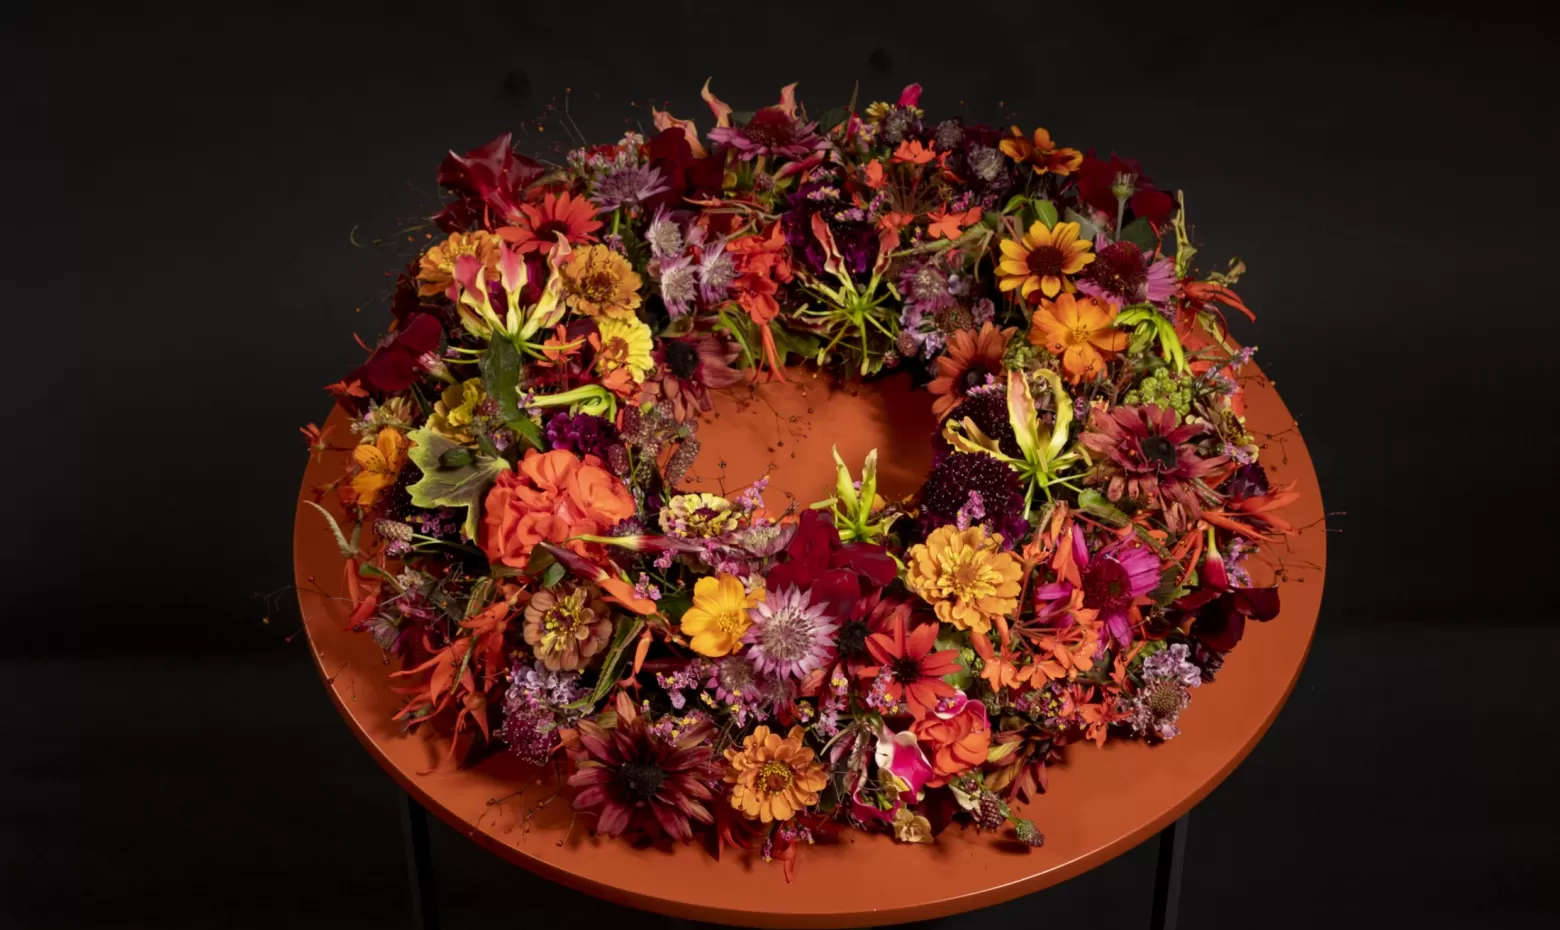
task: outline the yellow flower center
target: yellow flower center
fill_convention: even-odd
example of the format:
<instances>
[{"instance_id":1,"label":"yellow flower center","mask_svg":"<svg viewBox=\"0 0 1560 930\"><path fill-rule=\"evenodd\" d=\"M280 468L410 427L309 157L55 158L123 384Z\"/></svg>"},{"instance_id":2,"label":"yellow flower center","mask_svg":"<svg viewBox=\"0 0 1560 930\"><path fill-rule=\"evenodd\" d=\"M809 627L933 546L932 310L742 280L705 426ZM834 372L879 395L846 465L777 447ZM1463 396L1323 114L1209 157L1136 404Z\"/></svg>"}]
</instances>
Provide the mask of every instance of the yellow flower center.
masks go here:
<instances>
[{"instance_id":1,"label":"yellow flower center","mask_svg":"<svg viewBox=\"0 0 1560 930\"><path fill-rule=\"evenodd\" d=\"M1071 343L1077 345L1088 342L1092 334L1092 330L1088 323L1080 319L1070 331Z\"/></svg>"},{"instance_id":2,"label":"yellow flower center","mask_svg":"<svg viewBox=\"0 0 1560 930\"><path fill-rule=\"evenodd\" d=\"M745 609L731 609L719 613L714 616L714 622L723 634L734 637L742 635L746 630L749 624L748 614Z\"/></svg>"},{"instance_id":3,"label":"yellow flower center","mask_svg":"<svg viewBox=\"0 0 1560 930\"><path fill-rule=\"evenodd\" d=\"M992 595L1001 579L982 551L973 548L961 546L951 547L939 555L940 577L936 580L939 592L967 602Z\"/></svg>"},{"instance_id":4,"label":"yellow flower center","mask_svg":"<svg viewBox=\"0 0 1560 930\"><path fill-rule=\"evenodd\" d=\"M552 652L567 648L573 641L585 618L583 613L584 599L580 592L575 592L558 602L543 616L541 644L543 651Z\"/></svg>"},{"instance_id":5,"label":"yellow flower center","mask_svg":"<svg viewBox=\"0 0 1560 930\"><path fill-rule=\"evenodd\" d=\"M755 787L760 794L766 796L777 794L784 791L792 784L794 776L791 769L787 764L777 761L771 761L763 764L759 769L755 782Z\"/></svg>"}]
</instances>

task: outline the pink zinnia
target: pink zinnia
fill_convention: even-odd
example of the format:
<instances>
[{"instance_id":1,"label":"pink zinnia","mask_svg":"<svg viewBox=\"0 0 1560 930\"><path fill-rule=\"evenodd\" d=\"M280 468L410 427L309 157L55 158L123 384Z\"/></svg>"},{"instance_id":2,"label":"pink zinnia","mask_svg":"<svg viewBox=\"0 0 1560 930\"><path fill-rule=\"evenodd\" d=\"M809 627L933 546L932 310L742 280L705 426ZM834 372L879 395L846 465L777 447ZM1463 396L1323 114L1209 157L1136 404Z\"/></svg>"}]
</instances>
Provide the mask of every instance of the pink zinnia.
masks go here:
<instances>
[{"instance_id":1,"label":"pink zinnia","mask_svg":"<svg viewBox=\"0 0 1560 930\"><path fill-rule=\"evenodd\" d=\"M778 678L793 677L799 679L828 662L834 655L834 636L840 624L828 614L825 603L812 603L811 592L790 586L777 591L770 591L764 600L749 610L752 623L743 640L750 648L747 654L750 662L761 674Z\"/></svg>"}]
</instances>

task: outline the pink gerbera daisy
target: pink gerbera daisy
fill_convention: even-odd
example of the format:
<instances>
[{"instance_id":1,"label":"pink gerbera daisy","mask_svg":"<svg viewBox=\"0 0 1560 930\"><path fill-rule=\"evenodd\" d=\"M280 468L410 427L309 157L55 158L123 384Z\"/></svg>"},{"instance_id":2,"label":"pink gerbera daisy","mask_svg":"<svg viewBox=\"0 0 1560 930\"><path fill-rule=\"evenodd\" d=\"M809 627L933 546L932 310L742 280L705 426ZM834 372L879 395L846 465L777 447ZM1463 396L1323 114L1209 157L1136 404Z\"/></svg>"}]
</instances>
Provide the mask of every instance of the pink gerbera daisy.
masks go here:
<instances>
[{"instance_id":1,"label":"pink gerbera daisy","mask_svg":"<svg viewBox=\"0 0 1560 930\"><path fill-rule=\"evenodd\" d=\"M825 603L812 603L811 592L791 586L769 592L764 601L749 610L752 622L743 640L751 646L747 654L754 667L762 674L778 678L793 677L799 679L828 662L834 655L834 637L839 625L828 613Z\"/></svg>"}]
</instances>

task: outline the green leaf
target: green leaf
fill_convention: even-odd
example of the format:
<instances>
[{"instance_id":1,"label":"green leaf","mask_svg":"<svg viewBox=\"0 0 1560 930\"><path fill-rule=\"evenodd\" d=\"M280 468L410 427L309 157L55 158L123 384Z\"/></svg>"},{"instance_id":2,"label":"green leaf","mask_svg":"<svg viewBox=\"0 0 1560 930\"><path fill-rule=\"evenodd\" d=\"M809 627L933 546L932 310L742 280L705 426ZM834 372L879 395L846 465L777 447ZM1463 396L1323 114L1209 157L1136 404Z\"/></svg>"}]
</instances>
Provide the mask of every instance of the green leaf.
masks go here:
<instances>
[{"instance_id":1,"label":"green leaf","mask_svg":"<svg viewBox=\"0 0 1560 930\"><path fill-rule=\"evenodd\" d=\"M445 454L461 446L448 438L426 428L411 431L407 437L413 444L409 451L409 458L422 472L423 478L406 488L414 505L423 508L448 507L466 507L468 511L465 527L468 537L476 539L477 525L483 496L499 474L510 467L504 460L476 454L469 464L453 468L442 467L440 463Z\"/></svg>"},{"instance_id":2,"label":"green leaf","mask_svg":"<svg viewBox=\"0 0 1560 930\"><path fill-rule=\"evenodd\" d=\"M521 367L521 357L519 352L506 336L496 335L491 339L488 349L479 360L479 368L487 395L497 403L500 417L507 422L523 416L517 405L518 384Z\"/></svg>"},{"instance_id":3,"label":"green leaf","mask_svg":"<svg viewBox=\"0 0 1560 930\"><path fill-rule=\"evenodd\" d=\"M969 666L974 654L968 645L967 638L963 633L951 632L939 636L935 641L934 651L956 651L959 668L955 671L943 676L942 680L959 689L966 690L973 684L974 678Z\"/></svg>"},{"instance_id":4,"label":"green leaf","mask_svg":"<svg viewBox=\"0 0 1560 930\"><path fill-rule=\"evenodd\" d=\"M851 112L843 107L833 107L823 112L818 121L818 128L827 133L847 120Z\"/></svg>"},{"instance_id":5,"label":"green leaf","mask_svg":"<svg viewBox=\"0 0 1560 930\"><path fill-rule=\"evenodd\" d=\"M777 352L783 364L787 354L795 354L804 359L810 359L816 355L821 345L821 341L816 334L788 328L781 325L777 319L770 324Z\"/></svg>"},{"instance_id":6,"label":"green leaf","mask_svg":"<svg viewBox=\"0 0 1560 930\"><path fill-rule=\"evenodd\" d=\"M1085 488L1078 495L1078 507L1085 512L1114 526L1118 527L1127 525L1130 521L1129 517L1112 503L1100 491L1090 488Z\"/></svg>"},{"instance_id":7,"label":"green leaf","mask_svg":"<svg viewBox=\"0 0 1560 930\"><path fill-rule=\"evenodd\" d=\"M335 518L323 507L312 501L303 501L323 514L328 522L339 549L344 557L349 558L354 557L358 554L356 545L348 541Z\"/></svg>"},{"instance_id":8,"label":"green leaf","mask_svg":"<svg viewBox=\"0 0 1560 930\"><path fill-rule=\"evenodd\" d=\"M1152 253L1158 245L1158 238L1148 220L1141 217L1126 225L1122 230L1118 239L1126 241L1136 245L1146 253Z\"/></svg>"},{"instance_id":9,"label":"green leaf","mask_svg":"<svg viewBox=\"0 0 1560 930\"><path fill-rule=\"evenodd\" d=\"M658 610L674 625L679 623L683 615L691 608L693 603L691 594L684 592L673 594L664 594L657 603Z\"/></svg>"},{"instance_id":10,"label":"green leaf","mask_svg":"<svg viewBox=\"0 0 1560 930\"><path fill-rule=\"evenodd\" d=\"M1063 221L1079 224L1079 239L1088 242L1093 242L1099 231L1099 227L1090 219L1070 208L1064 210Z\"/></svg>"},{"instance_id":11,"label":"green leaf","mask_svg":"<svg viewBox=\"0 0 1560 930\"><path fill-rule=\"evenodd\" d=\"M439 457L439 467L445 469L457 468L472 464L476 458L471 450L463 446L450 449Z\"/></svg>"},{"instance_id":12,"label":"green leaf","mask_svg":"<svg viewBox=\"0 0 1560 930\"><path fill-rule=\"evenodd\" d=\"M1047 201L1036 200L1032 205L1038 219L1049 229L1054 227L1058 221L1058 213L1055 205Z\"/></svg>"},{"instance_id":13,"label":"green leaf","mask_svg":"<svg viewBox=\"0 0 1560 930\"><path fill-rule=\"evenodd\" d=\"M1001 212L1004 215L1015 213L1024 206L1028 199L1024 194L1015 194L1007 203Z\"/></svg>"},{"instance_id":14,"label":"green leaf","mask_svg":"<svg viewBox=\"0 0 1560 930\"><path fill-rule=\"evenodd\" d=\"M542 573L542 586L549 589L555 587L564 577L567 573L567 569L560 563L555 561Z\"/></svg>"}]
</instances>

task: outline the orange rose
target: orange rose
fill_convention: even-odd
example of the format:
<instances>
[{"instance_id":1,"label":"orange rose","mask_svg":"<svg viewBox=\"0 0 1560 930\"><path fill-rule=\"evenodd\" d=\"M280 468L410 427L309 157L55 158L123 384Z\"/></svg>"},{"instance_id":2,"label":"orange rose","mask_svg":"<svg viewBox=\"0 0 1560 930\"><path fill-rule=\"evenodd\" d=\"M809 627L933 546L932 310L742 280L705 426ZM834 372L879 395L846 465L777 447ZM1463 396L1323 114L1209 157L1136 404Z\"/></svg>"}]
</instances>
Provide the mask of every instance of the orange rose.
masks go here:
<instances>
[{"instance_id":1,"label":"orange rose","mask_svg":"<svg viewBox=\"0 0 1560 930\"><path fill-rule=\"evenodd\" d=\"M589 454L582 460L567 449L543 453L529 449L515 470L501 473L485 498L480 544L490 560L521 569L528 563L533 547L542 540L563 545L572 536L597 535L636 512L633 498L620 482L602 467L601 459ZM583 556L591 555L585 542L568 542L569 547Z\"/></svg>"},{"instance_id":2,"label":"orange rose","mask_svg":"<svg viewBox=\"0 0 1560 930\"><path fill-rule=\"evenodd\" d=\"M932 787L944 786L951 778L986 762L991 734L985 705L981 702L968 700L961 693L950 699L945 699L930 713L913 723L912 730L919 741L928 747L935 776L927 784Z\"/></svg>"}]
</instances>

